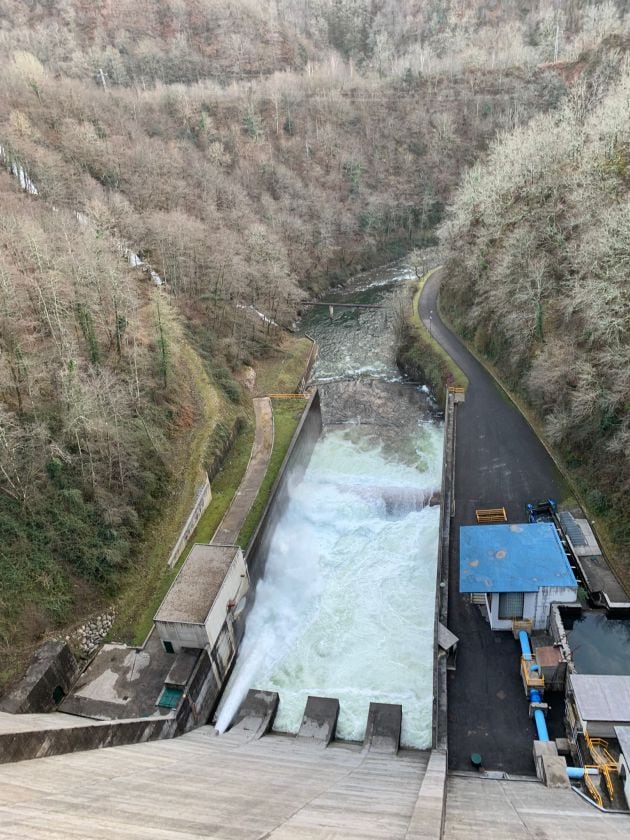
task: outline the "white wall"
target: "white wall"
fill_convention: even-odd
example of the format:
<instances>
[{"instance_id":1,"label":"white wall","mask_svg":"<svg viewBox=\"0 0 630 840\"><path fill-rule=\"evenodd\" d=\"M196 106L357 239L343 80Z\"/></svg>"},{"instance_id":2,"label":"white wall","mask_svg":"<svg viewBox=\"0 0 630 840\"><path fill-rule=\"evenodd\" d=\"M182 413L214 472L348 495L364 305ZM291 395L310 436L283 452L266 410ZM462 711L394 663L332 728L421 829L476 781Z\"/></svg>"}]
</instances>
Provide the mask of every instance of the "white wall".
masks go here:
<instances>
[{"instance_id":1,"label":"white wall","mask_svg":"<svg viewBox=\"0 0 630 840\"><path fill-rule=\"evenodd\" d=\"M201 649L205 648L208 643L207 635L203 624L197 624L174 622L156 621L155 626L161 641L170 641L176 654L183 648L197 648Z\"/></svg>"},{"instance_id":2,"label":"white wall","mask_svg":"<svg viewBox=\"0 0 630 840\"><path fill-rule=\"evenodd\" d=\"M551 606L553 602L574 603L577 596L577 587L544 587L535 592L528 592L524 593L523 619L532 619L532 629L537 630L546 629ZM490 616L490 624L493 630L512 630L512 620L499 620L499 593L492 593Z\"/></svg>"},{"instance_id":3,"label":"white wall","mask_svg":"<svg viewBox=\"0 0 630 840\"><path fill-rule=\"evenodd\" d=\"M229 602L237 603L249 589L249 580L248 571L240 547L230 566L205 623L207 641L212 648L218 639L227 616Z\"/></svg>"},{"instance_id":4,"label":"white wall","mask_svg":"<svg viewBox=\"0 0 630 840\"><path fill-rule=\"evenodd\" d=\"M539 590L537 594L535 608L534 612L532 616L534 621L533 629L546 629L548 623L551 606L553 602L564 603L574 603L577 598L577 587L546 587Z\"/></svg>"}]
</instances>

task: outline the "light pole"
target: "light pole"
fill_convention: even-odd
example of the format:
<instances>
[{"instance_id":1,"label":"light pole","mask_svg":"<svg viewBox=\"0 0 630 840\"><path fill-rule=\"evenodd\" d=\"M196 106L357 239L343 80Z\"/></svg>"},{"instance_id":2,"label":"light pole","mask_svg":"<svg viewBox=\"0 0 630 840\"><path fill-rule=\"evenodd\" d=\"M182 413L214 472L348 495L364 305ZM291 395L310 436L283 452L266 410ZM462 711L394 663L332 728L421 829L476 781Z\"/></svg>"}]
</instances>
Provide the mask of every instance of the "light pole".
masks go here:
<instances>
[{"instance_id":1,"label":"light pole","mask_svg":"<svg viewBox=\"0 0 630 840\"><path fill-rule=\"evenodd\" d=\"M434 311L430 310L429 317L429 333L431 339L432 337L432 320L433 312Z\"/></svg>"}]
</instances>

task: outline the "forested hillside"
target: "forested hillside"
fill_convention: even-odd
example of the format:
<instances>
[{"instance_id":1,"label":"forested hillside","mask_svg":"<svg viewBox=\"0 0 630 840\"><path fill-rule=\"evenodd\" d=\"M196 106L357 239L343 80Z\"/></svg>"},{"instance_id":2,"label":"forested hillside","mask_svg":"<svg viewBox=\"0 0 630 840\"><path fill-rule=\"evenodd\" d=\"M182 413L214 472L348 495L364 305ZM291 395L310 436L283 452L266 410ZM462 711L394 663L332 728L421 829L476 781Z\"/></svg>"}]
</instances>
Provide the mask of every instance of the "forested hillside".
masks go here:
<instances>
[{"instance_id":1,"label":"forested hillside","mask_svg":"<svg viewBox=\"0 0 630 840\"><path fill-rule=\"evenodd\" d=\"M590 508L606 520L621 557L630 544L630 67L617 55L600 57L591 76L576 85L559 111L535 118L529 125L497 139L484 163L475 166L466 176L442 232L451 254L441 302L460 330L498 367L513 388L522 393L544 421L545 433L575 473Z\"/></svg>"},{"instance_id":2,"label":"forested hillside","mask_svg":"<svg viewBox=\"0 0 630 840\"><path fill-rule=\"evenodd\" d=\"M140 547L156 516L169 517L186 468L181 456L191 435L227 434L219 413L246 413L248 399L233 379L243 363L272 352L280 326L292 324L300 298L341 282L351 274L436 241L436 228L461 177L500 132L521 131L535 115L573 107L564 103L582 74L587 57L604 41L606 55L623 50L624 4L541 0L423 0L68 0L0 0L0 145L6 169L26 173L35 187L25 194L17 178L3 174L1 187L0 470L0 642L28 641L117 592L125 569L145 563ZM149 271L127 265L125 248L140 254L165 280L158 291Z\"/></svg>"}]
</instances>

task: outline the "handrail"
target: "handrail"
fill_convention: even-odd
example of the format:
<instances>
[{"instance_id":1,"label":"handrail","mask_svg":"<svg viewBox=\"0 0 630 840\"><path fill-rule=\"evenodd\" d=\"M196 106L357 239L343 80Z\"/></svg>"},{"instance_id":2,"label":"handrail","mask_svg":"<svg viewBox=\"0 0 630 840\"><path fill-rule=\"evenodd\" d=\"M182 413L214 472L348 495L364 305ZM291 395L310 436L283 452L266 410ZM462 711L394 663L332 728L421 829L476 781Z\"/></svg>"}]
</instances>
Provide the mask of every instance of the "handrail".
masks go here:
<instances>
[{"instance_id":1,"label":"handrail","mask_svg":"<svg viewBox=\"0 0 630 840\"><path fill-rule=\"evenodd\" d=\"M584 735L587 746L593 758L598 765L603 766L608 766L612 769L616 768L617 763L615 759L608 750L608 743L605 739L598 737L592 738L585 729Z\"/></svg>"},{"instance_id":2,"label":"handrail","mask_svg":"<svg viewBox=\"0 0 630 840\"><path fill-rule=\"evenodd\" d=\"M612 802L614 799L614 788L610 773L612 769L607 765L602 765L600 768L601 775L603 776L606 786L609 798Z\"/></svg>"},{"instance_id":3,"label":"handrail","mask_svg":"<svg viewBox=\"0 0 630 840\"><path fill-rule=\"evenodd\" d=\"M600 792L596 787L592 781L587 771L593 767L592 765L585 765L584 769L585 773L583 778L587 789L589 793L594 800L600 808L603 807L603 799Z\"/></svg>"}]
</instances>

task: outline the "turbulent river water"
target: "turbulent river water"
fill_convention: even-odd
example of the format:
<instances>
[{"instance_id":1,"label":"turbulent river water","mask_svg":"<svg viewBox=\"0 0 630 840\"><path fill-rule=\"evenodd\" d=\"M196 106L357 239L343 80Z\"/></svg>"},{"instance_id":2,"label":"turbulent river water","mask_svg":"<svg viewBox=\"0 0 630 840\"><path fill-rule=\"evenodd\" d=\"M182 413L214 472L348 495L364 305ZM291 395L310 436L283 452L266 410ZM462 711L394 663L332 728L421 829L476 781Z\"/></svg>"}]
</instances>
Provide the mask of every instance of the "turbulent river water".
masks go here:
<instances>
[{"instance_id":1,"label":"turbulent river water","mask_svg":"<svg viewBox=\"0 0 630 840\"><path fill-rule=\"evenodd\" d=\"M390 304L400 284L410 278L409 269L401 265L359 277L343 298L387 305L384 310L346 311L329 320L328 310L310 311L301 327L319 342L319 358L313 376L320 386L324 427L303 477L291 487L290 499L272 535L264 575L258 586L235 667L218 713L217 729L226 729L249 687L278 691L281 699L274 729L293 733L298 730L308 695L337 697L341 705L336 737L352 740L363 739L370 701L403 704L402 744L421 748L431 743L434 599L439 509L424 504L441 483L442 428L425 390L401 383L395 363L394 321ZM355 381L324 384L341 378Z\"/></svg>"}]
</instances>

